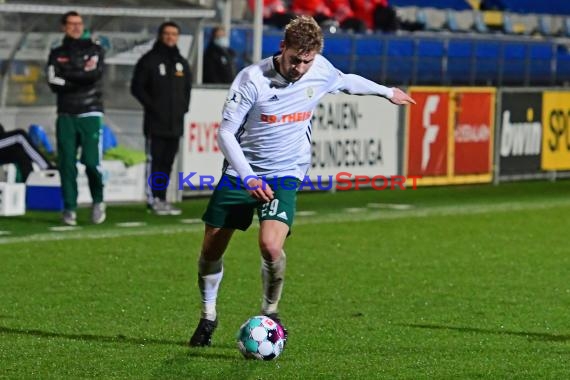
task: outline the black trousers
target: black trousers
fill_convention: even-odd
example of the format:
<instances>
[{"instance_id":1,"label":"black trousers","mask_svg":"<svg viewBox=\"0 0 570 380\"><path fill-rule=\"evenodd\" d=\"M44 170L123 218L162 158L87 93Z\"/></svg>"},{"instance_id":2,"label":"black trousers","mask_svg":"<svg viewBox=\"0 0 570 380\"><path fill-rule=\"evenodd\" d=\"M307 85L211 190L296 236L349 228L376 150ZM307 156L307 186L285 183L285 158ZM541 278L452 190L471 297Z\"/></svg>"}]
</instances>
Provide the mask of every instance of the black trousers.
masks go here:
<instances>
[{"instance_id":1,"label":"black trousers","mask_svg":"<svg viewBox=\"0 0 570 380\"><path fill-rule=\"evenodd\" d=\"M15 130L13 131L5 132L0 134L0 165L11 163L16 164L20 169L24 182L33 170L32 162L34 162L43 170L53 167L50 163L34 145L29 138L26 132L22 130Z\"/></svg>"},{"instance_id":2,"label":"black trousers","mask_svg":"<svg viewBox=\"0 0 570 380\"><path fill-rule=\"evenodd\" d=\"M173 162L179 147L180 137L170 138L152 136L146 136L146 149L147 163L146 167L147 189L147 203L151 205L155 197L166 201L166 193L169 177L171 174ZM177 177L170 179L175 184Z\"/></svg>"}]
</instances>

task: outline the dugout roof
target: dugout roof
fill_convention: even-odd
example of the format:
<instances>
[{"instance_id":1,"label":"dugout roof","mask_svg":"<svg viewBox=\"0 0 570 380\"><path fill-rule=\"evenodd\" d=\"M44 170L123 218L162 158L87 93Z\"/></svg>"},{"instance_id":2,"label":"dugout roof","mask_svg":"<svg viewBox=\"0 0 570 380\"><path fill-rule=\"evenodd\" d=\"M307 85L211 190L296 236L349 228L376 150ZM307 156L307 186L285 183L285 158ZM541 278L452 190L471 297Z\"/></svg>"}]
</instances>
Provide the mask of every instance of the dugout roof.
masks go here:
<instances>
[{"instance_id":1,"label":"dugout roof","mask_svg":"<svg viewBox=\"0 0 570 380\"><path fill-rule=\"evenodd\" d=\"M111 1L107 0L103 1L83 0L58 0L49 2L37 0L28 0L24 1L10 0L6 0L0 4L0 12L44 14L61 14L71 9L77 10L79 13L87 15L114 16L155 17L198 18L211 18L215 16L215 9L202 6L193 2L181 0L161 0L160 2L147 0L115 0Z\"/></svg>"}]
</instances>

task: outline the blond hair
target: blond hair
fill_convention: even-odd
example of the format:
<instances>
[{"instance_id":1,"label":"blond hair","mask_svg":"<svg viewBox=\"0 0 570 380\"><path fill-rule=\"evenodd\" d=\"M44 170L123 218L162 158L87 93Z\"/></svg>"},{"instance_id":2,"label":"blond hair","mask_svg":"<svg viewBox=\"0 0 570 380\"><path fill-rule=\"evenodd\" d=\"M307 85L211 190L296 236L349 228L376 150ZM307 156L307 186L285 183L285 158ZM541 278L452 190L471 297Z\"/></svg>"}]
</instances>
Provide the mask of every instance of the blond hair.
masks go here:
<instances>
[{"instance_id":1,"label":"blond hair","mask_svg":"<svg viewBox=\"0 0 570 380\"><path fill-rule=\"evenodd\" d=\"M313 52L321 53L323 48L324 40L321 28L313 18L308 16L299 16L289 22L289 23L285 28L285 34L284 39L285 47L296 49L300 52Z\"/></svg>"}]
</instances>

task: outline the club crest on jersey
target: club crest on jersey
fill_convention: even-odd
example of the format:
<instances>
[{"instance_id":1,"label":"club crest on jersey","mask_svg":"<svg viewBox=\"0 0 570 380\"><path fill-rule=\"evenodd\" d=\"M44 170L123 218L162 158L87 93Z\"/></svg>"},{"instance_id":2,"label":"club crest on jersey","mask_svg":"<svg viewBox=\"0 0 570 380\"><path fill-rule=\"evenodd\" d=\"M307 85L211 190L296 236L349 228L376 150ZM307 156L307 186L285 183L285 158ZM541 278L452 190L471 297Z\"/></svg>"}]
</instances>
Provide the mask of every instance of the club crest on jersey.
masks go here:
<instances>
[{"instance_id":1,"label":"club crest on jersey","mask_svg":"<svg viewBox=\"0 0 570 380\"><path fill-rule=\"evenodd\" d=\"M175 75L180 77L184 76L183 69L183 65L179 62L177 62L175 66L176 71Z\"/></svg>"},{"instance_id":2,"label":"club crest on jersey","mask_svg":"<svg viewBox=\"0 0 570 380\"><path fill-rule=\"evenodd\" d=\"M228 110L233 111L237 110L238 107L241 102L242 98L241 94L233 90L230 90L226 99L225 104L225 108Z\"/></svg>"},{"instance_id":3,"label":"club crest on jersey","mask_svg":"<svg viewBox=\"0 0 570 380\"><path fill-rule=\"evenodd\" d=\"M308 87L306 91L306 94L309 99L311 99L314 95L314 89L312 87Z\"/></svg>"}]
</instances>

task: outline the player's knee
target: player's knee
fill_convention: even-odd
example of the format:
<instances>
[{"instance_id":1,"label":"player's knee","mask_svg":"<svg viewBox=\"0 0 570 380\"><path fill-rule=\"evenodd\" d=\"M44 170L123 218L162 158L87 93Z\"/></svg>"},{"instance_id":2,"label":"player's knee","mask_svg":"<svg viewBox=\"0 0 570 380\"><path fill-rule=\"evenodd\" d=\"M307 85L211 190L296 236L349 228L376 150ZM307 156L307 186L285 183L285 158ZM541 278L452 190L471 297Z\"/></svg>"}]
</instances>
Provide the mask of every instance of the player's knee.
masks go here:
<instances>
[{"instance_id":1,"label":"player's knee","mask_svg":"<svg viewBox=\"0 0 570 380\"><path fill-rule=\"evenodd\" d=\"M233 232L219 228L217 228L207 225L206 224L206 229L203 243L202 245L201 256L205 259L209 261L214 261L218 260L222 257Z\"/></svg>"},{"instance_id":2,"label":"player's knee","mask_svg":"<svg viewBox=\"0 0 570 380\"><path fill-rule=\"evenodd\" d=\"M260 248L262 256L267 260L275 261L279 259L281 256L283 248L281 244L275 240L263 239L260 242Z\"/></svg>"}]
</instances>

